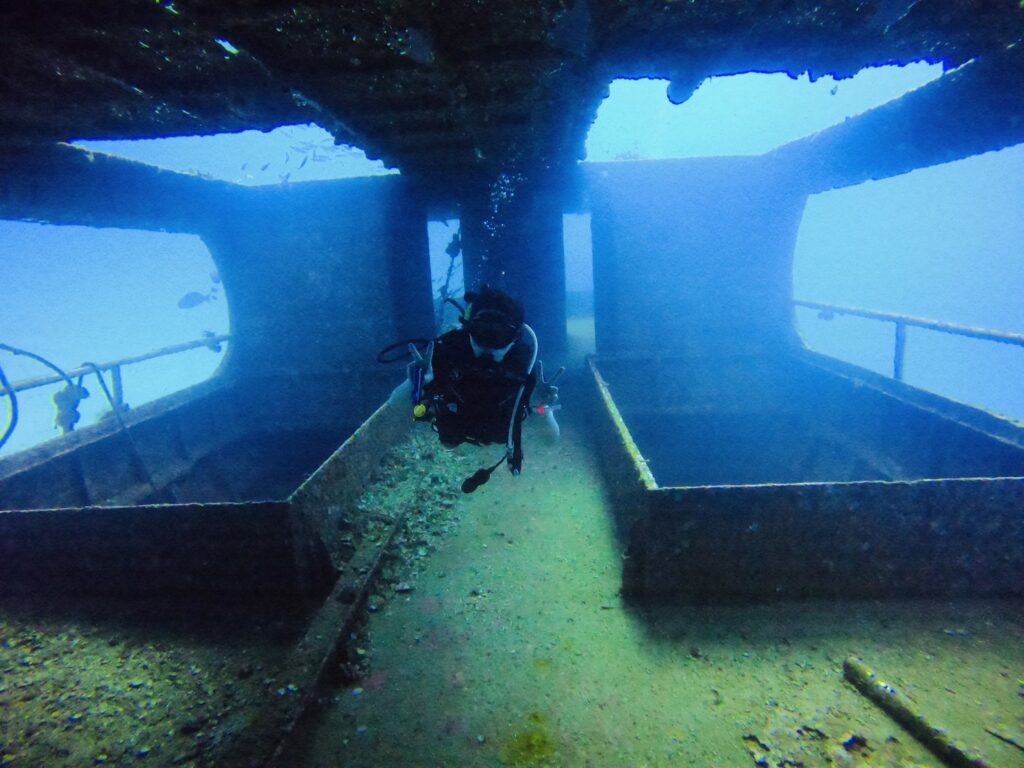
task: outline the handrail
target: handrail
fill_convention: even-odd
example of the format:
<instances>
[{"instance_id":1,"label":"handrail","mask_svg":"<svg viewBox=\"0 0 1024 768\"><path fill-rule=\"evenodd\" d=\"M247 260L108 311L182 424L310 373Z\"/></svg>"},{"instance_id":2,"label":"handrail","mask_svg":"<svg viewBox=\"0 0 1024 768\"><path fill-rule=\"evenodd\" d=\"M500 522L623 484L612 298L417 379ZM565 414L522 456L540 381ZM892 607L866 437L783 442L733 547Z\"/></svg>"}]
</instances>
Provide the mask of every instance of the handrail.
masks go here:
<instances>
[{"instance_id":1,"label":"handrail","mask_svg":"<svg viewBox=\"0 0 1024 768\"><path fill-rule=\"evenodd\" d=\"M1020 346L1024 347L1024 334L1013 333L950 323L894 313L889 313L801 300L793 300L794 305L819 310L823 313L829 313L856 316L895 323L895 343L893 369L893 379L902 380L907 326L916 327L939 332Z\"/></svg>"},{"instance_id":2,"label":"handrail","mask_svg":"<svg viewBox=\"0 0 1024 768\"><path fill-rule=\"evenodd\" d=\"M114 371L115 381L115 389L120 389L120 378L119 373L122 366L134 364L156 358L179 353L202 347L206 347L216 352L220 343L231 340L230 334L217 335L212 333L199 340L173 345L142 354L123 358L113 361L95 365L89 364L67 371L67 377L72 378L95 373L97 369L101 371ZM0 397L8 395L11 391L15 393L67 380L57 374L15 382L8 388L0 384Z\"/></svg>"},{"instance_id":3,"label":"handrail","mask_svg":"<svg viewBox=\"0 0 1024 768\"><path fill-rule=\"evenodd\" d=\"M837 314L855 315L868 318L901 323L907 325L926 328L932 330L1024 346L1024 334L1018 334L937 321L900 314L888 313L800 300L794 300L793 304L819 310L831 311Z\"/></svg>"}]
</instances>

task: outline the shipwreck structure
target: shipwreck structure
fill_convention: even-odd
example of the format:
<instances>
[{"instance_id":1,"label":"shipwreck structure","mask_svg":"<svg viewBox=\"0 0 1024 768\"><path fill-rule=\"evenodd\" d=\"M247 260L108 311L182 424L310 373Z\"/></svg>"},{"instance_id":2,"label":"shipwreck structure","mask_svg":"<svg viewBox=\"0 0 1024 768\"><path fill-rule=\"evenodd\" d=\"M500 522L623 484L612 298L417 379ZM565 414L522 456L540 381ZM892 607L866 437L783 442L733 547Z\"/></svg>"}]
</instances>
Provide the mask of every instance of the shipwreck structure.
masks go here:
<instances>
[{"instance_id":1,"label":"shipwreck structure","mask_svg":"<svg viewBox=\"0 0 1024 768\"><path fill-rule=\"evenodd\" d=\"M847 3L575 0L321 3L72 0L7 8L0 57L0 218L192 233L208 245L231 303L229 354L215 378L125 416L136 450L114 422L91 427L0 462L0 590L58 589L138 594L250 593L322 596L344 575L352 553L337 542L347 503L407 420L380 408L394 380L372 363L378 348L433 324L426 219L457 213L462 222L467 282L492 281L523 298L538 333L555 356L566 348L562 215L587 210L593 219L596 358L589 372L600 398L593 415L622 499L621 526L629 551L623 586L632 595L708 600L837 595L1020 594L1024 580L1024 433L1006 421L806 352L794 329L791 254L807 196L1024 142L1024 12L1016 0L882 0ZM581 165L585 135L615 77L667 77L677 99L711 76L756 71L848 77L869 65L941 61L943 78L856 118L758 157ZM69 139L148 138L262 129L311 121L401 172L396 176L251 188L170 172L72 147ZM686 439L660 461L681 471L662 488L643 457L669 442L652 423L675 423Z\"/></svg>"},{"instance_id":2,"label":"shipwreck structure","mask_svg":"<svg viewBox=\"0 0 1024 768\"><path fill-rule=\"evenodd\" d=\"M409 415L383 405L395 377L374 364L376 351L397 339L419 336L434 324L426 220L460 217L467 284L488 280L520 296L550 359L567 349L562 225L565 213L588 212L593 226L595 355L577 375L595 394L587 418L605 458L624 552L623 593L636 600L751 601L816 597L1021 596L1024 585L1024 431L1013 423L804 350L794 326L791 259L807 196L1024 143L1024 13L1018 0L869 0L847 3L683 0L370 0L342 3L63 0L43 5L6 3L0 50L0 219L198 234L212 255L231 305L228 353L216 376L197 386L0 461L0 594L51 593L200 600L252 596L307 602L315 616L287 662L289 686L239 738L228 763L215 753L208 764L288 764L280 738L294 730L342 649L380 563L387 536L360 537L355 500L381 455L410 428ZM756 157L580 165L586 133L614 77L666 77L673 100L684 100L707 77L754 71L851 77L866 66L940 62L947 73L930 84L837 126ZM392 176L250 188L162 170L71 146L71 139L155 138L273 128L311 122L402 173Z\"/></svg>"}]
</instances>

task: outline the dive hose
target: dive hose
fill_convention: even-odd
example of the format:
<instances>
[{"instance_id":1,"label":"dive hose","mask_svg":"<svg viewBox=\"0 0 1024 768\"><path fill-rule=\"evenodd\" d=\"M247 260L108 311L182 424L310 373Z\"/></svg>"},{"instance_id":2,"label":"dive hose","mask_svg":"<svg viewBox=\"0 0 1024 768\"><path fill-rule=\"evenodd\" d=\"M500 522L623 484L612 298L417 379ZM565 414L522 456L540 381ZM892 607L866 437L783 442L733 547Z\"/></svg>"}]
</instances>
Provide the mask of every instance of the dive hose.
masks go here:
<instances>
[{"instance_id":1,"label":"dive hose","mask_svg":"<svg viewBox=\"0 0 1024 768\"><path fill-rule=\"evenodd\" d=\"M10 416L8 424L2 435L0 435L0 449L8 441L17 425L19 413L17 397L15 392L9 381L5 375L3 369L0 367L0 384L2 384L9 399Z\"/></svg>"},{"instance_id":2,"label":"dive hose","mask_svg":"<svg viewBox=\"0 0 1024 768\"><path fill-rule=\"evenodd\" d=\"M521 439L521 422L519 410L526 387L525 381L518 389L509 425L505 454L499 461L489 468L481 468L463 482L461 488L464 493L472 493L489 480L492 473L504 462L508 459L513 474L518 475L520 470L511 463L516 460L517 448L518 444ZM530 326L524 323L523 327L532 345L532 356L526 372L527 380L532 372L538 356L538 343L536 335ZM521 452L518 459L521 461Z\"/></svg>"}]
</instances>

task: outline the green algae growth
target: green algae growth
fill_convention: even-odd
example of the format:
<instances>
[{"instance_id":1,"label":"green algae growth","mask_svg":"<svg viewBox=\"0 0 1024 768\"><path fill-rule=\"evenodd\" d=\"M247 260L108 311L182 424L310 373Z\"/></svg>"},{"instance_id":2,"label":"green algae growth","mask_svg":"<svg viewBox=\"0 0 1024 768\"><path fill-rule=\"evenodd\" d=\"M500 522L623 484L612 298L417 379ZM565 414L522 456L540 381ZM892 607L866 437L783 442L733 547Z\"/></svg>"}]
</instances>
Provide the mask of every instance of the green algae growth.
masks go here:
<instances>
[{"instance_id":1,"label":"green algae growth","mask_svg":"<svg viewBox=\"0 0 1024 768\"><path fill-rule=\"evenodd\" d=\"M506 765L518 768L536 768L540 766L549 765L556 753L556 746L548 732L546 724L546 718L542 712L531 712L527 717L528 727L521 731L514 734L502 751L502 762Z\"/></svg>"}]
</instances>

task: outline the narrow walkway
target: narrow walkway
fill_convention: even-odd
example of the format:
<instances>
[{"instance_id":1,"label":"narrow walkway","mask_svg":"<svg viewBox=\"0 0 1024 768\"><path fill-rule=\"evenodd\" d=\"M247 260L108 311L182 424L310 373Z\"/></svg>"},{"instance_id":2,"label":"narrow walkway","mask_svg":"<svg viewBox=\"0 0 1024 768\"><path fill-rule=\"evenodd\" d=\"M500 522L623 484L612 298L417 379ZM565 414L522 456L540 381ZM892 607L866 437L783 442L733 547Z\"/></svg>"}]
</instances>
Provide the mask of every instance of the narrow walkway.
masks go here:
<instances>
[{"instance_id":1,"label":"narrow walkway","mask_svg":"<svg viewBox=\"0 0 1024 768\"><path fill-rule=\"evenodd\" d=\"M624 606L618 595L621 561L597 467L570 419L559 448L543 448L529 434L524 475L515 479L502 470L473 495L461 498L458 533L442 542L409 593L397 594L368 621L370 674L353 687L339 689L303 757L308 768L403 766L708 766L752 766L759 754L773 767L798 758L807 766L940 766L937 761L842 680L842 661L855 653L899 685L959 737L982 750L996 768L1020 765L1021 752L984 730L995 726L1024 738L1024 625L1019 604L983 603L846 604L717 609L672 608L641 610ZM492 460L493 450L469 449L465 454L466 475Z\"/></svg>"}]
</instances>

